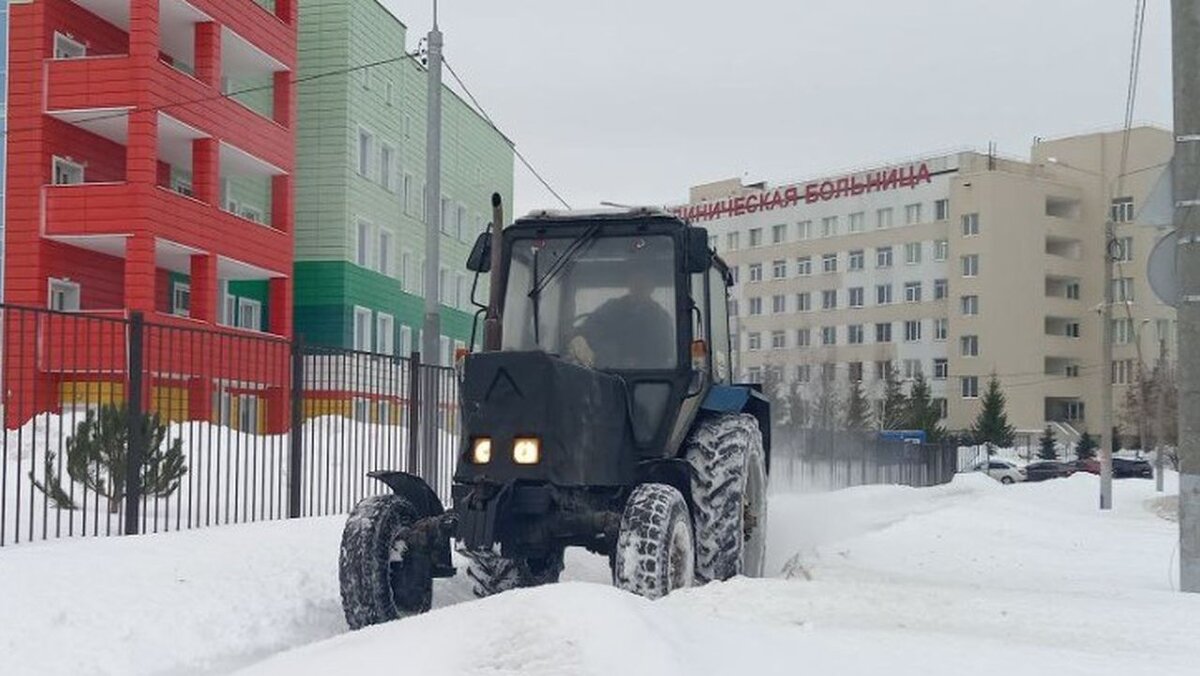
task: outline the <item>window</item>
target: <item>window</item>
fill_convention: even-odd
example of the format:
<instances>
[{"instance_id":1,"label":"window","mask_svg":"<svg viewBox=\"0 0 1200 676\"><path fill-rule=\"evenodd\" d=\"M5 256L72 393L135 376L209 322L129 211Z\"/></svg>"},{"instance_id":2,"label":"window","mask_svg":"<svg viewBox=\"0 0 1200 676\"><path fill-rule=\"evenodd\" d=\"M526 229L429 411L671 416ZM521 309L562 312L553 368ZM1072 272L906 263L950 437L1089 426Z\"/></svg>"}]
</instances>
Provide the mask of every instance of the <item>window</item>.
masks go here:
<instances>
[{"instance_id":1,"label":"window","mask_svg":"<svg viewBox=\"0 0 1200 676\"><path fill-rule=\"evenodd\" d=\"M773 275L773 279L784 279L787 275L787 264L786 260L775 260L772 265Z\"/></svg>"},{"instance_id":2,"label":"window","mask_svg":"<svg viewBox=\"0 0 1200 676\"><path fill-rule=\"evenodd\" d=\"M1134 221L1134 205L1132 197L1122 197L1111 200L1110 219L1115 223L1126 223Z\"/></svg>"},{"instance_id":3,"label":"window","mask_svg":"<svg viewBox=\"0 0 1200 676\"><path fill-rule=\"evenodd\" d=\"M864 328L862 324L853 324L848 326L848 344L855 345L863 344L864 340Z\"/></svg>"},{"instance_id":4,"label":"window","mask_svg":"<svg viewBox=\"0 0 1200 676\"><path fill-rule=\"evenodd\" d=\"M237 395L238 407L238 425L237 430L241 432L254 433L258 431L259 422L258 407L259 401L258 397L251 395Z\"/></svg>"},{"instance_id":5,"label":"window","mask_svg":"<svg viewBox=\"0 0 1200 676\"><path fill-rule=\"evenodd\" d=\"M1081 326L1079 322L1068 322L1064 328L1064 335L1073 338L1079 338L1081 334Z\"/></svg>"},{"instance_id":6,"label":"window","mask_svg":"<svg viewBox=\"0 0 1200 676\"><path fill-rule=\"evenodd\" d=\"M962 277L977 277L979 273L979 254L973 254L961 257Z\"/></svg>"},{"instance_id":7,"label":"window","mask_svg":"<svg viewBox=\"0 0 1200 676\"><path fill-rule=\"evenodd\" d=\"M376 346L375 351L379 353L391 356L395 353L394 334L394 318L390 315L383 313L376 314Z\"/></svg>"},{"instance_id":8,"label":"window","mask_svg":"<svg viewBox=\"0 0 1200 676\"><path fill-rule=\"evenodd\" d=\"M176 315L185 317L190 316L190 284L175 282L172 287L172 294L171 313Z\"/></svg>"},{"instance_id":9,"label":"window","mask_svg":"<svg viewBox=\"0 0 1200 676\"><path fill-rule=\"evenodd\" d=\"M762 371L761 367L750 367L747 372L747 380L751 383L762 383Z\"/></svg>"},{"instance_id":10,"label":"window","mask_svg":"<svg viewBox=\"0 0 1200 676\"><path fill-rule=\"evenodd\" d=\"M949 199L940 199L935 201L935 221L943 221L948 220L950 213L950 208Z\"/></svg>"},{"instance_id":11,"label":"window","mask_svg":"<svg viewBox=\"0 0 1200 676\"><path fill-rule=\"evenodd\" d=\"M786 296L781 294L772 296L772 312L775 314L782 314L786 312Z\"/></svg>"},{"instance_id":12,"label":"window","mask_svg":"<svg viewBox=\"0 0 1200 676\"><path fill-rule=\"evenodd\" d=\"M365 352L370 352L373 348L372 321L372 311L366 308L357 306L353 310L352 341L352 346L354 350Z\"/></svg>"},{"instance_id":13,"label":"window","mask_svg":"<svg viewBox=\"0 0 1200 676\"><path fill-rule=\"evenodd\" d=\"M865 212L856 212L849 215L849 231L852 233L862 233L865 229Z\"/></svg>"},{"instance_id":14,"label":"window","mask_svg":"<svg viewBox=\"0 0 1200 676\"><path fill-rule=\"evenodd\" d=\"M948 359L944 358L935 358L934 363L933 378L936 380L944 380L948 378L949 372Z\"/></svg>"},{"instance_id":15,"label":"window","mask_svg":"<svg viewBox=\"0 0 1200 676\"><path fill-rule=\"evenodd\" d=\"M236 327L256 331L262 330L262 322L261 303L256 300L238 297L237 300L237 318Z\"/></svg>"},{"instance_id":16,"label":"window","mask_svg":"<svg viewBox=\"0 0 1200 676\"><path fill-rule=\"evenodd\" d=\"M735 266L730 266L729 270L733 285L737 285L739 283L740 275L740 266L734 265Z\"/></svg>"},{"instance_id":17,"label":"window","mask_svg":"<svg viewBox=\"0 0 1200 676\"><path fill-rule=\"evenodd\" d=\"M865 257L863 249L849 251L848 258L848 269L851 271L860 271L864 269L864 261Z\"/></svg>"},{"instance_id":18,"label":"window","mask_svg":"<svg viewBox=\"0 0 1200 676\"><path fill-rule=\"evenodd\" d=\"M838 217L834 216L822 218L822 237L828 237L837 236L839 227Z\"/></svg>"},{"instance_id":19,"label":"window","mask_svg":"<svg viewBox=\"0 0 1200 676\"><path fill-rule=\"evenodd\" d=\"M378 234L377 271L385 275L394 276L395 272L393 258L393 236L391 232L381 227Z\"/></svg>"},{"instance_id":20,"label":"window","mask_svg":"<svg viewBox=\"0 0 1200 676\"><path fill-rule=\"evenodd\" d=\"M190 197L194 197L194 191L190 179L182 176L174 176L171 182L173 190L178 193Z\"/></svg>"},{"instance_id":21,"label":"window","mask_svg":"<svg viewBox=\"0 0 1200 676\"><path fill-rule=\"evenodd\" d=\"M947 340L948 334L948 318L938 318L934 320L934 341L943 341Z\"/></svg>"},{"instance_id":22,"label":"window","mask_svg":"<svg viewBox=\"0 0 1200 676\"><path fill-rule=\"evenodd\" d=\"M787 224L778 224L773 226L772 227L772 244L780 244L786 241Z\"/></svg>"},{"instance_id":23,"label":"window","mask_svg":"<svg viewBox=\"0 0 1200 676\"><path fill-rule=\"evenodd\" d=\"M863 379L863 362L848 362L849 379L853 382L861 382Z\"/></svg>"},{"instance_id":24,"label":"window","mask_svg":"<svg viewBox=\"0 0 1200 676\"><path fill-rule=\"evenodd\" d=\"M946 398L942 397L937 397L932 400L938 411L939 419L946 419L948 416L948 402Z\"/></svg>"},{"instance_id":25,"label":"window","mask_svg":"<svg viewBox=\"0 0 1200 676\"><path fill-rule=\"evenodd\" d=\"M394 166L395 158L395 151L393 147L387 144L382 144L380 152L380 184L391 193L396 191Z\"/></svg>"},{"instance_id":26,"label":"window","mask_svg":"<svg viewBox=\"0 0 1200 676\"><path fill-rule=\"evenodd\" d=\"M976 295L967 295L961 297L960 302L961 310L961 314L965 316L975 316L979 314L979 297Z\"/></svg>"},{"instance_id":27,"label":"window","mask_svg":"<svg viewBox=\"0 0 1200 676\"><path fill-rule=\"evenodd\" d=\"M961 356L966 357L977 357L979 354L979 343L977 335L965 335L960 337L960 348Z\"/></svg>"},{"instance_id":28,"label":"window","mask_svg":"<svg viewBox=\"0 0 1200 676\"><path fill-rule=\"evenodd\" d=\"M860 308L864 306L864 287L851 287L848 292L848 305L852 308Z\"/></svg>"},{"instance_id":29,"label":"window","mask_svg":"<svg viewBox=\"0 0 1200 676\"><path fill-rule=\"evenodd\" d=\"M893 301L892 284L876 285L877 305L890 305Z\"/></svg>"},{"instance_id":30,"label":"window","mask_svg":"<svg viewBox=\"0 0 1200 676\"><path fill-rule=\"evenodd\" d=\"M1112 320L1111 327L1113 344L1128 344L1133 342L1134 338L1133 321L1127 318L1125 319L1118 319Z\"/></svg>"},{"instance_id":31,"label":"window","mask_svg":"<svg viewBox=\"0 0 1200 676\"><path fill-rule=\"evenodd\" d=\"M876 225L877 229L884 229L892 227L893 223L893 208L883 208L876 211Z\"/></svg>"},{"instance_id":32,"label":"window","mask_svg":"<svg viewBox=\"0 0 1200 676\"><path fill-rule=\"evenodd\" d=\"M749 299L749 314L752 316L757 316L762 314L762 297L753 297Z\"/></svg>"},{"instance_id":33,"label":"window","mask_svg":"<svg viewBox=\"0 0 1200 676\"><path fill-rule=\"evenodd\" d=\"M439 219L440 223L440 233L447 235L454 235L453 224L453 216L450 198L443 196L440 201Z\"/></svg>"},{"instance_id":34,"label":"window","mask_svg":"<svg viewBox=\"0 0 1200 676\"><path fill-rule=\"evenodd\" d=\"M749 230L749 246L752 248L758 247L762 245L762 228L753 228Z\"/></svg>"},{"instance_id":35,"label":"window","mask_svg":"<svg viewBox=\"0 0 1200 676\"><path fill-rule=\"evenodd\" d=\"M796 378L799 382L804 383L810 382L811 378L811 365L805 364L801 364L796 367Z\"/></svg>"},{"instance_id":36,"label":"window","mask_svg":"<svg viewBox=\"0 0 1200 676\"><path fill-rule=\"evenodd\" d=\"M949 241L945 239L935 240L934 245L934 257L935 261L942 262L946 261L948 259L949 251Z\"/></svg>"},{"instance_id":37,"label":"window","mask_svg":"<svg viewBox=\"0 0 1200 676\"><path fill-rule=\"evenodd\" d=\"M812 260L810 256L797 258L797 276L808 276L812 274Z\"/></svg>"},{"instance_id":38,"label":"window","mask_svg":"<svg viewBox=\"0 0 1200 676\"><path fill-rule=\"evenodd\" d=\"M1134 365L1134 360L1117 360L1112 362L1112 384L1128 384L1135 382Z\"/></svg>"},{"instance_id":39,"label":"window","mask_svg":"<svg viewBox=\"0 0 1200 676\"><path fill-rule=\"evenodd\" d=\"M771 332L771 348L777 350L786 348L786 343L785 332L781 330L776 330Z\"/></svg>"},{"instance_id":40,"label":"window","mask_svg":"<svg viewBox=\"0 0 1200 676\"><path fill-rule=\"evenodd\" d=\"M727 250L734 251L738 249L740 245L740 233L736 232L731 232L726 234Z\"/></svg>"},{"instance_id":41,"label":"window","mask_svg":"<svg viewBox=\"0 0 1200 676\"><path fill-rule=\"evenodd\" d=\"M905 379L913 379L922 374L923 373L922 362L918 359L905 359L903 362L903 371Z\"/></svg>"},{"instance_id":42,"label":"window","mask_svg":"<svg viewBox=\"0 0 1200 676\"><path fill-rule=\"evenodd\" d=\"M904 286L905 298L905 302L912 303L917 303L921 302L922 296L922 282L906 282Z\"/></svg>"},{"instance_id":43,"label":"window","mask_svg":"<svg viewBox=\"0 0 1200 676\"><path fill-rule=\"evenodd\" d=\"M922 243L920 242L905 243L905 254L906 264L911 265L915 265L920 263L922 259Z\"/></svg>"},{"instance_id":44,"label":"window","mask_svg":"<svg viewBox=\"0 0 1200 676\"><path fill-rule=\"evenodd\" d=\"M975 236L979 234L979 213L962 214L961 220L962 234L965 237Z\"/></svg>"},{"instance_id":45,"label":"window","mask_svg":"<svg viewBox=\"0 0 1200 676\"><path fill-rule=\"evenodd\" d=\"M406 173L403 177L402 195L403 209L405 213L411 215L414 211L412 203L414 195L414 191L413 186L414 180L412 175Z\"/></svg>"},{"instance_id":46,"label":"window","mask_svg":"<svg viewBox=\"0 0 1200 676\"><path fill-rule=\"evenodd\" d=\"M1064 375L1068 377L1077 378L1080 374L1080 368L1078 364L1070 364L1064 367Z\"/></svg>"},{"instance_id":47,"label":"window","mask_svg":"<svg viewBox=\"0 0 1200 676\"><path fill-rule=\"evenodd\" d=\"M905 205L905 222L909 225L918 224L922 222L922 204L918 203Z\"/></svg>"},{"instance_id":48,"label":"window","mask_svg":"<svg viewBox=\"0 0 1200 676\"><path fill-rule=\"evenodd\" d=\"M747 334L748 346L748 351L757 351L761 349L761 334L758 332L751 332Z\"/></svg>"},{"instance_id":49,"label":"window","mask_svg":"<svg viewBox=\"0 0 1200 676\"><path fill-rule=\"evenodd\" d=\"M935 279L933 287L934 289L934 300L941 300L948 297L948 280L944 279Z\"/></svg>"},{"instance_id":50,"label":"window","mask_svg":"<svg viewBox=\"0 0 1200 676\"><path fill-rule=\"evenodd\" d=\"M1131 277L1112 279L1112 300L1115 302L1132 302L1134 299L1134 281Z\"/></svg>"},{"instance_id":51,"label":"window","mask_svg":"<svg viewBox=\"0 0 1200 676\"><path fill-rule=\"evenodd\" d=\"M797 238L800 240L807 240L812 238L812 221L807 220L797 223Z\"/></svg>"},{"instance_id":52,"label":"window","mask_svg":"<svg viewBox=\"0 0 1200 676\"><path fill-rule=\"evenodd\" d=\"M371 267L370 247L372 226L369 222L359 219L356 225L356 256L355 260L356 264L362 267Z\"/></svg>"},{"instance_id":53,"label":"window","mask_svg":"<svg viewBox=\"0 0 1200 676\"><path fill-rule=\"evenodd\" d=\"M832 310L837 308L837 290L824 290L822 293L822 309L827 310Z\"/></svg>"},{"instance_id":54,"label":"window","mask_svg":"<svg viewBox=\"0 0 1200 676\"><path fill-rule=\"evenodd\" d=\"M961 378L961 390L962 398L967 399L974 399L978 398L979 384L977 376L965 376Z\"/></svg>"},{"instance_id":55,"label":"window","mask_svg":"<svg viewBox=\"0 0 1200 676\"><path fill-rule=\"evenodd\" d=\"M387 81L385 85L385 99L386 105L390 106L394 106L394 86L391 81Z\"/></svg>"},{"instance_id":56,"label":"window","mask_svg":"<svg viewBox=\"0 0 1200 676\"><path fill-rule=\"evenodd\" d=\"M811 344L811 329L806 328L796 330L796 347L809 347Z\"/></svg>"},{"instance_id":57,"label":"window","mask_svg":"<svg viewBox=\"0 0 1200 676\"><path fill-rule=\"evenodd\" d=\"M886 380L892 371L892 363L888 360L875 361L875 378L878 380Z\"/></svg>"},{"instance_id":58,"label":"window","mask_svg":"<svg viewBox=\"0 0 1200 676\"><path fill-rule=\"evenodd\" d=\"M822 327L821 331L822 337L822 345L836 345L836 333L837 335L836 327L829 326L827 327Z\"/></svg>"},{"instance_id":59,"label":"window","mask_svg":"<svg viewBox=\"0 0 1200 676\"><path fill-rule=\"evenodd\" d=\"M904 322L905 342L917 342L921 340L922 328L922 322L919 320L909 320Z\"/></svg>"},{"instance_id":60,"label":"window","mask_svg":"<svg viewBox=\"0 0 1200 676\"><path fill-rule=\"evenodd\" d=\"M237 315L237 298L228 292L228 282L222 281L220 284L220 292L222 300L222 313L220 318L220 322L225 325L230 326L236 325Z\"/></svg>"},{"instance_id":61,"label":"window","mask_svg":"<svg viewBox=\"0 0 1200 676\"><path fill-rule=\"evenodd\" d=\"M837 272L838 264L838 257L836 253L831 254L823 254L822 261L823 272L828 273L832 273Z\"/></svg>"},{"instance_id":62,"label":"window","mask_svg":"<svg viewBox=\"0 0 1200 676\"><path fill-rule=\"evenodd\" d=\"M84 167L83 165L61 157L55 156L52 161L53 177L53 185L75 185L84 183Z\"/></svg>"},{"instance_id":63,"label":"window","mask_svg":"<svg viewBox=\"0 0 1200 676\"><path fill-rule=\"evenodd\" d=\"M877 268L888 268L892 267L893 259L893 251L891 246L881 247L876 249Z\"/></svg>"},{"instance_id":64,"label":"window","mask_svg":"<svg viewBox=\"0 0 1200 676\"><path fill-rule=\"evenodd\" d=\"M761 282L763 273L762 268L762 264L758 263L749 264L750 282L752 283L757 282Z\"/></svg>"},{"instance_id":65,"label":"window","mask_svg":"<svg viewBox=\"0 0 1200 676\"><path fill-rule=\"evenodd\" d=\"M372 134L365 129L359 128L358 133L358 173L362 176L370 178L374 144L374 138Z\"/></svg>"},{"instance_id":66,"label":"window","mask_svg":"<svg viewBox=\"0 0 1200 676\"><path fill-rule=\"evenodd\" d=\"M400 348L402 357L408 357L412 354L414 347L412 330L410 326L401 325L400 330Z\"/></svg>"},{"instance_id":67,"label":"window","mask_svg":"<svg viewBox=\"0 0 1200 676\"><path fill-rule=\"evenodd\" d=\"M1134 253L1133 237L1122 237L1115 240L1114 246L1115 250L1112 254L1115 262L1132 262Z\"/></svg>"},{"instance_id":68,"label":"window","mask_svg":"<svg viewBox=\"0 0 1200 676\"><path fill-rule=\"evenodd\" d=\"M76 312L80 311L81 293L81 288L79 284L65 279L50 278L48 286L48 309L64 312Z\"/></svg>"},{"instance_id":69,"label":"window","mask_svg":"<svg viewBox=\"0 0 1200 676\"><path fill-rule=\"evenodd\" d=\"M53 53L55 59L63 59L82 58L86 56L87 50L85 45L69 36L59 32L55 32L54 37Z\"/></svg>"},{"instance_id":70,"label":"window","mask_svg":"<svg viewBox=\"0 0 1200 676\"><path fill-rule=\"evenodd\" d=\"M811 292L802 292L797 294L797 312L807 312L811 311Z\"/></svg>"},{"instance_id":71,"label":"window","mask_svg":"<svg viewBox=\"0 0 1200 676\"><path fill-rule=\"evenodd\" d=\"M885 323L878 323L875 325L876 341L878 343L888 343L892 342L892 324L889 322Z\"/></svg>"},{"instance_id":72,"label":"window","mask_svg":"<svg viewBox=\"0 0 1200 676\"><path fill-rule=\"evenodd\" d=\"M734 317L738 316L739 305L737 299L731 298L729 301L729 305L728 309L730 317Z\"/></svg>"}]
</instances>

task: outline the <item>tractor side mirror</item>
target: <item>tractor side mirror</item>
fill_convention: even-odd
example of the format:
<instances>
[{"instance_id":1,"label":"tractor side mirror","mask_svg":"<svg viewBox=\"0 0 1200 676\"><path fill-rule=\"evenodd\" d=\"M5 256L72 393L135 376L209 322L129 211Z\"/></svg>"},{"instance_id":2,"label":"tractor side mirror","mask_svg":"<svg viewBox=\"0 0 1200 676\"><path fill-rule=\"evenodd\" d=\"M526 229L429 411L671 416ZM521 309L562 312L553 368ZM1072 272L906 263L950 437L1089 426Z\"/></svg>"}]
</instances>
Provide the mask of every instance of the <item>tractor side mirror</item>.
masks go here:
<instances>
[{"instance_id":1,"label":"tractor side mirror","mask_svg":"<svg viewBox=\"0 0 1200 676\"><path fill-rule=\"evenodd\" d=\"M476 273L486 273L490 271L491 265L491 248L492 232L489 230L482 233L478 236L468 257L466 265L467 269Z\"/></svg>"},{"instance_id":2,"label":"tractor side mirror","mask_svg":"<svg viewBox=\"0 0 1200 676\"><path fill-rule=\"evenodd\" d=\"M708 232L702 228L686 228L686 239L687 272L692 274L706 272L710 266L712 254L708 246Z\"/></svg>"}]
</instances>

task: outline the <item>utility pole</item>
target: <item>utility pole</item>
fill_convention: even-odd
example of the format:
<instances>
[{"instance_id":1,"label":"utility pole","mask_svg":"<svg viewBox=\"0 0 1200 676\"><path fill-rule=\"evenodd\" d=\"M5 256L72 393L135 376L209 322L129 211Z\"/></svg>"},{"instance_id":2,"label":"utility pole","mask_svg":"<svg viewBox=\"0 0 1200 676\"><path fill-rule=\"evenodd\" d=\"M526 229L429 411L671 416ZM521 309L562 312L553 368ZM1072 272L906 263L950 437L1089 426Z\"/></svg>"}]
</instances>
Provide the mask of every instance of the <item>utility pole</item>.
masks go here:
<instances>
[{"instance_id":1,"label":"utility pole","mask_svg":"<svg viewBox=\"0 0 1200 676\"><path fill-rule=\"evenodd\" d=\"M1167 394L1166 390L1167 374L1166 336L1159 336L1159 353L1156 383L1156 427L1154 434L1157 440L1156 465L1155 469L1156 491L1160 493L1164 492L1164 454L1168 437L1168 429L1170 422L1167 417Z\"/></svg>"},{"instance_id":2,"label":"utility pole","mask_svg":"<svg viewBox=\"0 0 1200 676\"><path fill-rule=\"evenodd\" d=\"M1102 430L1100 435L1100 510L1110 510L1112 506L1112 462L1113 430L1112 331L1113 279L1113 257L1112 246L1115 239L1113 222L1110 212L1105 220L1103 305L1101 311L1101 362L1100 371L1101 389L1100 393ZM1107 195L1102 189L1101 196Z\"/></svg>"},{"instance_id":3,"label":"utility pole","mask_svg":"<svg viewBox=\"0 0 1200 676\"><path fill-rule=\"evenodd\" d=\"M440 366L440 265L441 183L442 57L443 37L437 22L437 0L433 2L433 25L427 37L427 74L428 78L426 148L426 239L424 293L424 315L422 349L424 366ZM422 447L422 473L427 480L431 480L438 446L438 431L439 372L434 369L421 369L425 376L422 391L422 409L420 418L423 423Z\"/></svg>"},{"instance_id":4,"label":"utility pole","mask_svg":"<svg viewBox=\"0 0 1200 676\"><path fill-rule=\"evenodd\" d=\"M1178 449L1180 472L1179 519L1180 529L1180 589L1185 592L1200 593L1200 207L1200 195L1196 192L1200 183L1200 12L1200 0L1172 0L1174 130L1176 135L1173 182L1175 205L1175 222L1178 234L1177 265L1180 295L1177 310L1178 327L1179 407Z\"/></svg>"}]
</instances>

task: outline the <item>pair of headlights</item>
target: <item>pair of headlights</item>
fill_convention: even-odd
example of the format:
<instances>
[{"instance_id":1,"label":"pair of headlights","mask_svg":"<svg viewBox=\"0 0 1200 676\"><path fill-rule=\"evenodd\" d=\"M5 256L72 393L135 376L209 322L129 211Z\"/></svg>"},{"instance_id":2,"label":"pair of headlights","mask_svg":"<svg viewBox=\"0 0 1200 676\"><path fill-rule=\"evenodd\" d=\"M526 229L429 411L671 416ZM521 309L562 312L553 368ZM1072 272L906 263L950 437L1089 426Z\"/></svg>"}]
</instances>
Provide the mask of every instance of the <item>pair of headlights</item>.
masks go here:
<instances>
[{"instance_id":1,"label":"pair of headlights","mask_svg":"<svg viewBox=\"0 0 1200 676\"><path fill-rule=\"evenodd\" d=\"M512 455L514 463L521 465L533 465L540 462L540 439L533 437L518 437L513 440ZM474 464L489 464L493 454L493 443L491 439L486 437L478 437L472 442L471 459Z\"/></svg>"}]
</instances>

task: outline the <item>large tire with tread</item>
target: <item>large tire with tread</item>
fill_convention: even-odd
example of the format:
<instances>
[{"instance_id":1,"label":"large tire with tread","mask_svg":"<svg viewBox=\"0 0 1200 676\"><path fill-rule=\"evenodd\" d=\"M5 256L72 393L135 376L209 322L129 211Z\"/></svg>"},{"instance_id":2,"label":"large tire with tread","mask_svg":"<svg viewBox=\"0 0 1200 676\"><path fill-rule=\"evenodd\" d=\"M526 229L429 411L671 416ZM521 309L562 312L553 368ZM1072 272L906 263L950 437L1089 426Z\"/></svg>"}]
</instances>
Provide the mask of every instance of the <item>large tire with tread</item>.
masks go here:
<instances>
[{"instance_id":1,"label":"large tire with tread","mask_svg":"<svg viewBox=\"0 0 1200 676\"><path fill-rule=\"evenodd\" d=\"M403 539L405 531L420 519L420 514L408 500L393 494L385 494L366 498L358 503L350 514L343 532L339 563L339 576L344 614L350 629L354 630L430 610L432 598L432 579L430 562L428 556L413 556Z\"/></svg>"},{"instance_id":2,"label":"large tire with tread","mask_svg":"<svg viewBox=\"0 0 1200 676\"><path fill-rule=\"evenodd\" d=\"M543 559L514 559L502 557L499 553L492 551L459 551L468 560L467 575L471 581L473 594L478 598L482 598L517 588L538 586L557 582L564 567L562 550Z\"/></svg>"},{"instance_id":3,"label":"large tire with tread","mask_svg":"<svg viewBox=\"0 0 1200 676\"><path fill-rule=\"evenodd\" d=\"M677 489L668 485L651 483L637 486L629 498L622 516L612 567L616 587L652 599L660 598L679 588L691 586L694 582L695 553L691 519L686 501Z\"/></svg>"},{"instance_id":4,"label":"large tire with tread","mask_svg":"<svg viewBox=\"0 0 1200 676\"><path fill-rule=\"evenodd\" d=\"M764 574L767 521L767 481L762 435L756 418L748 413L709 415L700 419L685 442L685 456L692 468L692 489L694 526L696 542L696 574L698 583L728 579L736 575L759 577Z\"/></svg>"}]
</instances>

